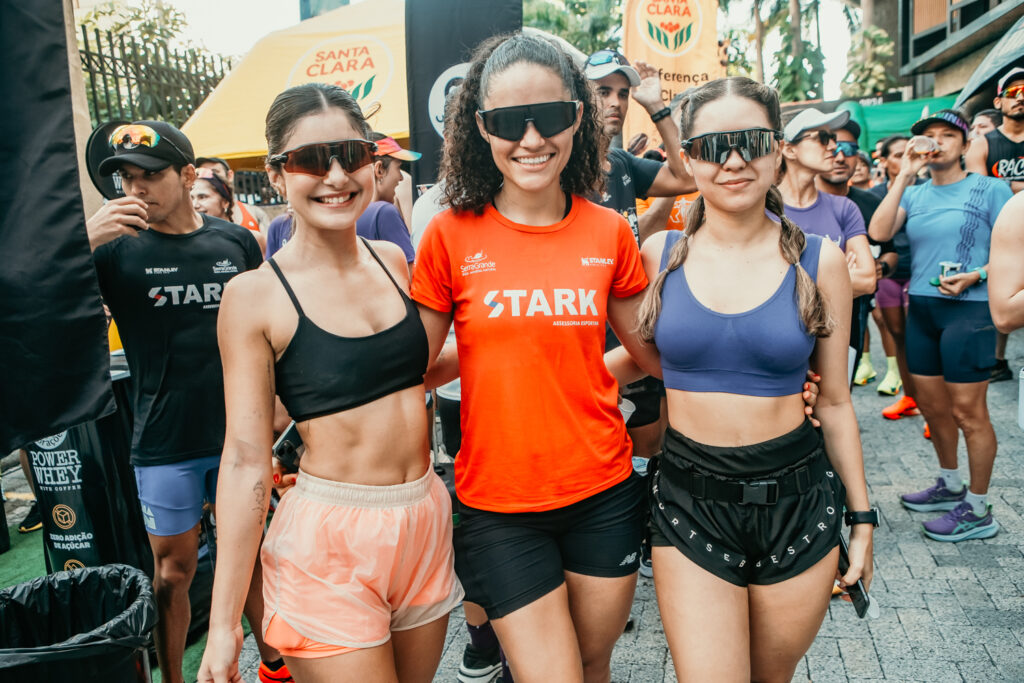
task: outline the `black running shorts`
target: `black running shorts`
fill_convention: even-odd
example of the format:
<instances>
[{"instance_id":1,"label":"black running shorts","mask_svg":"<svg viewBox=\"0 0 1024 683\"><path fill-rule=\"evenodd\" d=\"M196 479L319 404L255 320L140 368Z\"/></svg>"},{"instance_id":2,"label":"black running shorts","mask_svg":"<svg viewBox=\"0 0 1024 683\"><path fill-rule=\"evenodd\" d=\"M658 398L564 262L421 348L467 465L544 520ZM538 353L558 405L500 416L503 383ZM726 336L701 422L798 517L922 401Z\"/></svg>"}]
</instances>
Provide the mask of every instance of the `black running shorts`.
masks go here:
<instances>
[{"instance_id":1,"label":"black running shorts","mask_svg":"<svg viewBox=\"0 0 1024 683\"><path fill-rule=\"evenodd\" d=\"M624 577L636 572L639 566L639 551L646 518L645 479L633 472L626 480L604 491L566 507L543 512L503 513L480 510L458 503L459 523L454 531L455 569L466 592L466 599L482 606L490 619L500 618L537 600L561 585L566 571L597 577Z\"/></svg>"},{"instance_id":2,"label":"black running shorts","mask_svg":"<svg viewBox=\"0 0 1024 683\"><path fill-rule=\"evenodd\" d=\"M960 301L951 298L911 295L906 328L907 363L910 373L925 376L942 376L947 383L974 383L988 380L995 361L996 330L992 321L988 302Z\"/></svg>"},{"instance_id":3,"label":"black running shorts","mask_svg":"<svg viewBox=\"0 0 1024 683\"><path fill-rule=\"evenodd\" d=\"M793 577L812 567L838 545L846 491L837 474L828 466L823 476L802 494L784 495L773 505L735 503L696 497L673 482L661 468L654 474L651 484L651 543L655 546L673 546L699 566L730 583L740 586L774 584ZM735 448L712 447L696 443L670 428L662 458L668 458L680 468L693 468L695 463L778 463L776 470L746 471L730 476L701 467L695 469L713 478L750 481L777 478L825 455L820 433L806 422L794 431L766 442Z\"/></svg>"}]
</instances>

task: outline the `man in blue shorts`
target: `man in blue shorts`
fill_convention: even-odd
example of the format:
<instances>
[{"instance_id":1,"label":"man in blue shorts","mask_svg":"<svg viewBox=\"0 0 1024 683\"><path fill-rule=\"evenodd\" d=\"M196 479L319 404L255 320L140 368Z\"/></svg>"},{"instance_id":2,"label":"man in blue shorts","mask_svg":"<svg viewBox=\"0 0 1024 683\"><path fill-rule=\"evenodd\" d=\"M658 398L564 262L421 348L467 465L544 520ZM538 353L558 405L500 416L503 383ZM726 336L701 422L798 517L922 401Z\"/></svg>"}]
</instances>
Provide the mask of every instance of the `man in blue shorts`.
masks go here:
<instances>
[{"instance_id":1,"label":"man in blue shorts","mask_svg":"<svg viewBox=\"0 0 1024 683\"><path fill-rule=\"evenodd\" d=\"M142 511L154 557L154 588L159 618L155 633L158 659L165 683L182 682L182 661L190 615L189 587L196 570L199 528L204 502L214 503L225 425L223 378L216 331L217 315L223 286L238 272L257 268L263 260L254 235L244 227L194 212L189 194L196 177L195 158L190 142L177 128L159 121L141 121L116 128L109 141L115 153L99 165L100 174L119 174L126 196L109 202L86 223L101 292L116 321L131 374L133 419L131 453ZM291 681L278 652L262 643L262 574L257 561L245 609L263 658L259 673L260 681Z\"/></svg>"},{"instance_id":2,"label":"man in blue shorts","mask_svg":"<svg viewBox=\"0 0 1024 683\"><path fill-rule=\"evenodd\" d=\"M910 300L906 333L907 363L915 385L917 403L928 423L939 463L937 483L921 491L900 496L903 506L918 512L947 511L943 516L923 524L925 535L940 542L993 537L999 529L986 498L997 448L996 438L987 409L986 394L994 356L996 331L989 312L987 273L992 228L1000 211L1013 194L1005 182L963 170L962 159L968 148L969 124L960 112L945 109L914 124L912 133L930 138L937 149L924 153L914 144L908 145L899 171L871 221L869 232L876 241L888 240L905 224L911 252ZM957 444L960 430L965 434L970 474L969 488L960 478L957 466ZM914 177L927 164L931 172L931 181L913 187Z\"/></svg>"}]
</instances>

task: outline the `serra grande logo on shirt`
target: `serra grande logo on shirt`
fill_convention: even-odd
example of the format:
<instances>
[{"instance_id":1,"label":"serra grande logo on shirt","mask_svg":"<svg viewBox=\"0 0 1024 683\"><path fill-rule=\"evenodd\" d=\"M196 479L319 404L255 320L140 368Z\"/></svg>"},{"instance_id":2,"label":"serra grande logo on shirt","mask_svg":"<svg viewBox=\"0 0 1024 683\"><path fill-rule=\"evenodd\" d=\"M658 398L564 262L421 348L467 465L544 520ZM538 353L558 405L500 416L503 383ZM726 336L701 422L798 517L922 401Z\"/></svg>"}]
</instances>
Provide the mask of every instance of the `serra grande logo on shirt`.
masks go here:
<instances>
[{"instance_id":1,"label":"serra grande logo on shirt","mask_svg":"<svg viewBox=\"0 0 1024 683\"><path fill-rule=\"evenodd\" d=\"M216 262L211 271L216 274L224 274L237 273L238 269L232 262L230 259L224 259Z\"/></svg>"},{"instance_id":2,"label":"serra grande logo on shirt","mask_svg":"<svg viewBox=\"0 0 1024 683\"><path fill-rule=\"evenodd\" d=\"M472 255L466 256L464 260L467 265L460 265L460 271L463 276L484 272L492 272L496 270L496 265L494 261L489 259L485 252L481 250Z\"/></svg>"}]
</instances>

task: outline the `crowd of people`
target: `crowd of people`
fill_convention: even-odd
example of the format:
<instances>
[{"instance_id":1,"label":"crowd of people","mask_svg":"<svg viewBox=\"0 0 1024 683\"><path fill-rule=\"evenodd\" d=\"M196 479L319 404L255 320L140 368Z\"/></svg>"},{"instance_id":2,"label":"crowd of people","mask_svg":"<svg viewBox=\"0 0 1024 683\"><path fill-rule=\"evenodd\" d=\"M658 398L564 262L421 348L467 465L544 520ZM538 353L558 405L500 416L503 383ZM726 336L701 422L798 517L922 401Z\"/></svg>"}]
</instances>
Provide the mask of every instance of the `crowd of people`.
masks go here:
<instances>
[{"instance_id":1,"label":"crowd of people","mask_svg":"<svg viewBox=\"0 0 1024 683\"><path fill-rule=\"evenodd\" d=\"M132 376L132 462L155 563L156 647L164 682L180 681L203 505L216 505L217 557L208 639L198 680L238 682L243 613L257 636L260 681L432 681L453 607L463 604L469 637L459 681L609 681L612 649L627 623L639 572L653 578L668 644L679 680L788 680L814 640L834 592L871 578L875 526L850 390L876 379L866 339L873 316L887 359L878 392L900 398L882 411L889 420L922 413L937 457L935 484L899 499L910 511L942 513L923 524L923 534L940 542L992 537L1000 530L987 495L997 446L985 399L989 382L1009 378L1005 333L1024 325L1024 161L1024 68L1012 68L999 79L993 110L934 112L866 154L859 124L847 113L805 109L785 122L776 91L746 78L720 78L664 103L657 69L608 48L581 64L544 38L515 34L485 40L447 104L440 181L413 205L406 165L420 157L371 127L354 98L338 86L310 83L280 92L266 114L267 176L289 208L274 220L233 196L233 171L223 159L196 156L188 138L168 123L141 120L114 130L101 173L118 173L126 196L109 202L86 223L102 294L118 329ZM435 471L430 391L457 378L461 384L460 440L452 494ZM616 147L629 106L645 109L662 142ZM273 441L293 420L305 447L296 474L271 457ZM956 450L961 431L967 446L969 483L961 479ZM843 523L849 527L848 569L839 571Z\"/></svg>"}]
</instances>

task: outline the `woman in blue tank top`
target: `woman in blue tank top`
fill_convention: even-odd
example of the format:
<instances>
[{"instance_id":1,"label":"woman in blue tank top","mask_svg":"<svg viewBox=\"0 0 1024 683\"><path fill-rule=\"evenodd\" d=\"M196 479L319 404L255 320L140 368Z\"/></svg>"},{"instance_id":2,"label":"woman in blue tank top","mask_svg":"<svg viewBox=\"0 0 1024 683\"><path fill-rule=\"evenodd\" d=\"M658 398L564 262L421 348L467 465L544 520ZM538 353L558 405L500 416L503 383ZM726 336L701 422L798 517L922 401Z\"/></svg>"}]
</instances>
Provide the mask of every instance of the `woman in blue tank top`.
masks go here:
<instances>
[{"instance_id":1,"label":"woman in blue tank top","mask_svg":"<svg viewBox=\"0 0 1024 683\"><path fill-rule=\"evenodd\" d=\"M683 106L681 125L687 164L702 195L688 213L685 233L669 231L650 237L641 250L652 283L640 313L639 335L656 346L666 387L670 428L651 483L653 566L661 614L679 680L788 680L815 637L827 609L837 571L839 533L844 505L853 512L849 570L840 580L871 579L872 525L857 425L846 380L847 346L851 299L850 277L841 251L826 239L806 235L784 216L783 202L773 183L779 166L780 110L775 91L742 77L717 80L696 91ZM823 425L819 433L805 418L801 389L809 365L822 374L817 411ZM658 363L653 354L635 359L646 368Z\"/></svg>"}]
</instances>

